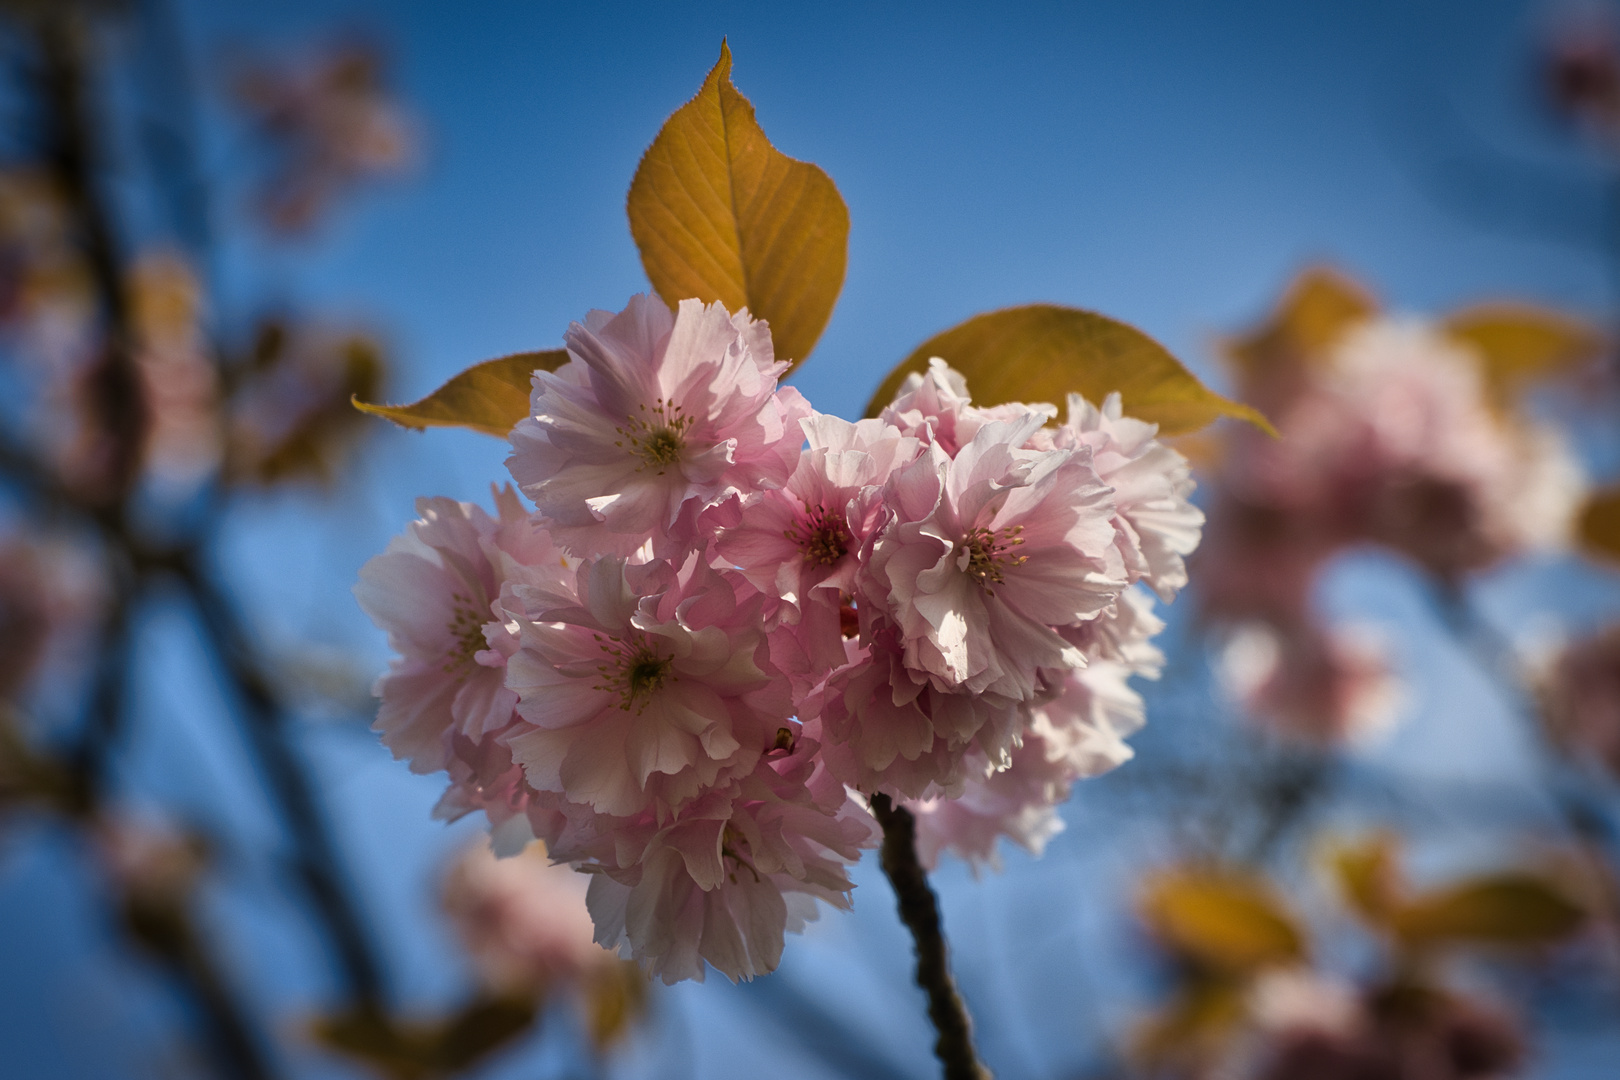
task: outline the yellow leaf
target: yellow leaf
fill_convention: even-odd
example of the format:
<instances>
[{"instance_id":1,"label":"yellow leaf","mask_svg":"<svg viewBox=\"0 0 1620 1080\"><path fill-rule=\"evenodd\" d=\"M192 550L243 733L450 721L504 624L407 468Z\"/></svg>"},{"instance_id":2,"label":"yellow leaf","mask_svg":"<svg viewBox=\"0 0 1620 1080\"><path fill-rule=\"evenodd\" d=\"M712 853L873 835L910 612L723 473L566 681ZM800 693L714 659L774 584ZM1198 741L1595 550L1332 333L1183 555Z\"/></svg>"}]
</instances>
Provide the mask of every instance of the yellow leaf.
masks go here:
<instances>
[{"instance_id":1,"label":"yellow leaf","mask_svg":"<svg viewBox=\"0 0 1620 1080\"><path fill-rule=\"evenodd\" d=\"M733 313L746 306L755 318L769 321L776 357L799 363L809 354L830 317L845 276L849 222L847 208L831 179L819 167L787 157L772 146L754 117L753 106L730 83L731 54L723 42L720 57L696 96L671 116L641 160L628 195L630 227L647 274L658 294L673 308L680 300L695 297L707 303L718 301Z\"/></svg>"},{"instance_id":2,"label":"yellow leaf","mask_svg":"<svg viewBox=\"0 0 1620 1080\"><path fill-rule=\"evenodd\" d=\"M1151 881L1141 903L1142 916L1167 946L1208 968L1231 973L1249 973L1266 966L1300 960L1306 952L1304 937L1289 913L1262 882L1244 875L1180 871L1162 875Z\"/></svg>"},{"instance_id":3,"label":"yellow leaf","mask_svg":"<svg viewBox=\"0 0 1620 1080\"><path fill-rule=\"evenodd\" d=\"M1398 936L1410 944L1453 942L1510 945L1536 945L1552 943L1573 933L1586 920L1583 908L1549 882L1525 873L1506 873L1465 881L1420 897L1403 906L1393 914L1392 925Z\"/></svg>"},{"instance_id":4,"label":"yellow leaf","mask_svg":"<svg viewBox=\"0 0 1620 1080\"><path fill-rule=\"evenodd\" d=\"M604 1053L622 1038L646 1010L647 978L634 962L621 961L604 965L584 981L584 991L587 1025L592 1044L599 1053Z\"/></svg>"},{"instance_id":5,"label":"yellow leaf","mask_svg":"<svg viewBox=\"0 0 1620 1080\"><path fill-rule=\"evenodd\" d=\"M1362 918L1375 925L1384 925L1397 905L1400 886L1394 839L1386 834L1379 834L1361 843L1340 848L1331 854L1331 864L1349 903Z\"/></svg>"},{"instance_id":6,"label":"yellow leaf","mask_svg":"<svg viewBox=\"0 0 1620 1080\"><path fill-rule=\"evenodd\" d=\"M1120 391L1126 414L1158 424L1162 435L1175 435L1200 429L1222 415L1238 417L1274 434L1270 424L1257 410L1209 391L1171 354L1151 338L1128 325L1092 312L1050 304L1036 304L980 314L926 341L888 375L867 407L867 416L876 416L892 399L909 373L926 371L930 357L940 357L964 375L975 404L986 406L1012 402L1051 402L1063 409L1068 392L1077 392L1098 405L1109 392Z\"/></svg>"},{"instance_id":7,"label":"yellow leaf","mask_svg":"<svg viewBox=\"0 0 1620 1080\"><path fill-rule=\"evenodd\" d=\"M1363 286L1340 272L1324 267L1313 267L1303 271L1290 287L1272 317L1252 332L1227 343L1226 351L1243 376L1256 378L1281 367L1313 363L1325 354L1347 328L1376 314L1379 304Z\"/></svg>"},{"instance_id":8,"label":"yellow leaf","mask_svg":"<svg viewBox=\"0 0 1620 1080\"><path fill-rule=\"evenodd\" d=\"M1562 313L1530 305L1515 303L1495 303L1468 308L1446 319L1445 328L1454 337L1473 347L1481 357L1486 382L1499 401L1507 402L1529 380L1561 374L1595 357L1603 346L1603 336L1586 322Z\"/></svg>"},{"instance_id":9,"label":"yellow leaf","mask_svg":"<svg viewBox=\"0 0 1620 1080\"><path fill-rule=\"evenodd\" d=\"M568 360L565 349L516 354L483 362L461 372L423 399L410 405L377 405L351 399L355 409L388 419L402 426L419 430L429 426L460 426L504 438L516 423L528 415L532 372L536 370L554 371Z\"/></svg>"},{"instance_id":10,"label":"yellow leaf","mask_svg":"<svg viewBox=\"0 0 1620 1080\"><path fill-rule=\"evenodd\" d=\"M1620 488L1611 487L1594 493L1590 495L1578 518L1577 532L1583 547L1590 553L1611 560L1620 560Z\"/></svg>"},{"instance_id":11,"label":"yellow leaf","mask_svg":"<svg viewBox=\"0 0 1620 1080\"><path fill-rule=\"evenodd\" d=\"M1145 1065L1166 1068L1171 1076L1183 1072L1173 1066L1187 1065L1214 1058L1246 1014L1245 984L1222 979L1215 979L1195 983L1182 989L1171 1002L1138 1030L1133 1041L1133 1054Z\"/></svg>"}]
</instances>

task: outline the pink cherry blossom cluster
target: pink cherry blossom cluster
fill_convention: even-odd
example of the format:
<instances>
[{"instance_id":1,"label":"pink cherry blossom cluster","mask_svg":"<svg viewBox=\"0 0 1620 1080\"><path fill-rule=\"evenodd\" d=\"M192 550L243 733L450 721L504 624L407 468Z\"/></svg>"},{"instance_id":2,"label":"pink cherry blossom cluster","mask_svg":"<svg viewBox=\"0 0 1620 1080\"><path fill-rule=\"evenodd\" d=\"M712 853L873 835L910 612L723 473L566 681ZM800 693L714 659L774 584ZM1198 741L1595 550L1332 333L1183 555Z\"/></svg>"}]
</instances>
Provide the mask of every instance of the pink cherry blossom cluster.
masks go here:
<instances>
[{"instance_id":1,"label":"pink cherry blossom cluster","mask_svg":"<svg viewBox=\"0 0 1620 1080\"><path fill-rule=\"evenodd\" d=\"M1323 355L1304 358L1286 378L1269 377L1253 388L1283 437L1234 430L1218 478L1218 494L1199 568L1206 610L1241 627L1227 656L1231 679L1250 711L1282 733L1323 744L1364 737L1389 725L1400 696L1379 647L1365 635L1323 625L1311 608L1311 590L1328 558L1355 544L1375 544L1399 552L1445 581L1533 550L1555 548L1565 541L1585 486L1580 469L1554 430L1510 414L1491 401L1480 357L1464 343L1421 321L1371 317L1351 327Z\"/></svg>"},{"instance_id":2,"label":"pink cherry blossom cluster","mask_svg":"<svg viewBox=\"0 0 1620 1080\"><path fill-rule=\"evenodd\" d=\"M420 520L363 569L356 594L400 654L378 685L383 742L420 772L446 770L452 780L439 814L487 813L498 850L515 851L539 837L552 857L586 873L595 937L671 983L714 967L735 981L775 969L786 931L816 916L816 900L849 906L849 867L877 837L863 800L879 791L913 806L925 860L945 849L988 862L1001 835L1038 851L1074 781L1120 764L1145 713L1128 677L1159 672L1150 589L1167 601L1177 593L1202 526L1186 461L1111 397L1099 408L1073 395L1064 425L1052 405L973 407L961 377L939 360L909 380L882 417L853 422L815 413L782 376L765 323L690 299L673 312L655 297L637 296L622 313L594 312L567 332L568 363L534 375L530 414L512 430L509 469L533 511L510 489L496 493L497 514L443 498L420 500Z\"/></svg>"}]
</instances>

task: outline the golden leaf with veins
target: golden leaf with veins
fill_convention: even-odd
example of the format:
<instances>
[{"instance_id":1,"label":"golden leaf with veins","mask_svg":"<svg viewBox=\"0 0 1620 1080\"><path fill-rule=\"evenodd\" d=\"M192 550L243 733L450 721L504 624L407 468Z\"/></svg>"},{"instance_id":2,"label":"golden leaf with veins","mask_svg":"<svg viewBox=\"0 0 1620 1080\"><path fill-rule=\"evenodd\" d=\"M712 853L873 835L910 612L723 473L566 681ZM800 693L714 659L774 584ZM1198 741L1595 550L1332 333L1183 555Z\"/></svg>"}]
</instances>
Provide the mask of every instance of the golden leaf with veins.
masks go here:
<instances>
[{"instance_id":1,"label":"golden leaf with veins","mask_svg":"<svg viewBox=\"0 0 1620 1080\"><path fill-rule=\"evenodd\" d=\"M479 363L457 374L435 391L417 402L407 405L378 405L352 399L354 406L361 411L382 417L402 426L419 430L431 426L458 426L505 438L516 423L528 415L532 373L537 370L554 371L569 359L566 350L559 349L516 354Z\"/></svg>"},{"instance_id":2,"label":"golden leaf with veins","mask_svg":"<svg viewBox=\"0 0 1620 1080\"><path fill-rule=\"evenodd\" d=\"M683 298L722 303L733 313L746 306L754 317L769 322L777 358L799 363L808 355L827 324L845 278L849 213L833 181L817 166L787 157L772 146L755 118L753 106L730 82L731 54L723 42L720 57L695 97L670 116L642 159L630 188L627 206L631 229L647 274L658 294L673 308Z\"/></svg>"},{"instance_id":3,"label":"golden leaf with veins","mask_svg":"<svg viewBox=\"0 0 1620 1080\"><path fill-rule=\"evenodd\" d=\"M965 376L974 403L983 407L1010 402L1051 402L1063 409L1068 392L1076 392L1099 405L1109 392L1121 392L1125 414L1158 424L1162 435L1195 432L1224 414L1243 419L1275 435L1270 423L1255 409L1210 391L1159 343L1129 325L1092 312L1051 304L1035 304L980 314L926 341L888 375L868 405L866 415L875 416L890 402L909 373L926 371L930 357L939 357Z\"/></svg>"}]
</instances>

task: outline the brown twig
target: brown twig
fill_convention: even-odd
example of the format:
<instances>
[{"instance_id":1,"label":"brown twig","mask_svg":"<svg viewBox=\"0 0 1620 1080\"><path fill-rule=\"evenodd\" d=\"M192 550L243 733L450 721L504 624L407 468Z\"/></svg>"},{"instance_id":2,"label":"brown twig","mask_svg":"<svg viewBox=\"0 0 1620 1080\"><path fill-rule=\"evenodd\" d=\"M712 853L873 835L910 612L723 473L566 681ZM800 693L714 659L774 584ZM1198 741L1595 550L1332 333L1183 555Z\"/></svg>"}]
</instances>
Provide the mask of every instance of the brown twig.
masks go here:
<instances>
[{"instance_id":1,"label":"brown twig","mask_svg":"<svg viewBox=\"0 0 1620 1080\"><path fill-rule=\"evenodd\" d=\"M916 982L928 995L928 1013L937 1033L935 1053L942 1065L945 1080L988 1080L991 1074L979 1061L972 1041L971 1021L949 970L947 948L935 895L916 854L916 828L914 816L904 806L895 806L886 794L873 795L870 807L883 829L881 865L896 894L899 915L913 937L917 961Z\"/></svg>"}]
</instances>

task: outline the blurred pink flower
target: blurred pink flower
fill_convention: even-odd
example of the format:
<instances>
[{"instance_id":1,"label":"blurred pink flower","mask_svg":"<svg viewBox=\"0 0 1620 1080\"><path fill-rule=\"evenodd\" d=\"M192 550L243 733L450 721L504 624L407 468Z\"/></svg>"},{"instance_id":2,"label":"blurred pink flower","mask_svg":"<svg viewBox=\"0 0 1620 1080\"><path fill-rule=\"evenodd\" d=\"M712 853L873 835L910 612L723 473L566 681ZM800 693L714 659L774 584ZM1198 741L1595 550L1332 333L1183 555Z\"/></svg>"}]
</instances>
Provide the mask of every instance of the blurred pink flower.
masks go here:
<instances>
[{"instance_id":1,"label":"blurred pink flower","mask_svg":"<svg viewBox=\"0 0 1620 1080\"><path fill-rule=\"evenodd\" d=\"M349 41L282 61L248 60L240 63L232 84L236 99L253 120L272 155L271 167L257 193L258 207L268 225L282 232L303 232L317 223L335 199L365 179L400 171L412 158L416 137L411 120L386 91L383 56L375 46L361 41Z\"/></svg>"},{"instance_id":2,"label":"blurred pink flower","mask_svg":"<svg viewBox=\"0 0 1620 1080\"><path fill-rule=\"evenodd\" d=\"M99 558L67 538L14 534L0 537L0 701L14 700L34 689L44 689L40 673L60 667L72 667L88 656L88 640L110 596Z\"/></svg>"},{"instance_id":3,"label":"blurred pink flower","mask_svg":"<svg viewBox=\"0 0 1620 1080\"><path fill-rule=\"evenodd\" d=\"M1283 438L1273 440L1245 433L1236 437L1223 473L1223 485L1241 504L1308 519L1310 526L1285 530L1298 534L1324 531L1331 545L1373 541L1403 551L1436 574L1455 575L1528 551L1564 543L1583 490L1582 473L1555 432L1498 414L1487 400L1478 358L1465 346L1423 323L1385 319L1365 321L1345 333L1321 370L1275 419Z\"/></svg>"},{"instance_id":4,"label":"blurred pink flower","mask_svg":"<svg viewBox=\"0 0 1620 1080\"><path fill-rule=\"evenodd\" d=\"M1364 628L1324 628L1310 623L1281 628L1262 622L1240 623L1224 646L1221 677L1249 715L1273 732L1320 745L1367 742L1386 732L1398 714L1404 696L1399 682L1389 670L1381 641Z\"/></svg>"},{"instance_id":5,"label":"blurred pink flower","mask_svg":"<svg viewBox=\"0 0 1620 1080\"><path fill-rule=\"evenodd\" d=\"M1516 1074L1527 1054L1523 1035L1514 1017L1459 995L1415 990L1368 995L1361 1003L1360 1015L1347 1031L1341 1019L1329 1025L1316 1015L1271 1033L1261 1052L1257 1080L1491 1080Z\"/></svg>"},{"instance_id":6,"label":"blurred pink flower","mask_svg":"<svg viewBox=\"0 0 1620 1080\"><path fill-rule=\"evenodd\" d=\"M551 862L543 844L535 843L506 858L498 858L481 839L468 846L451 865L444 884L443 905L486 984L496 989L531 988L544 992L578 981L597 968L618 963L617 956L595 943L593 925L585 903L590 876Z\"/></svg>"},{"instance_id":7,"label":"blurred pink flower","mask_svg":"<svg viewBox=\"0 0 1620 1080\"><path fill-rule=\"evenodd\" d=\"M136 365L141 377L149 416L144 465L159 481L185 489L219 466L223 450L219 378L202 333L203 302L199 283L188 265L175 254L155 253L142 258L135 266L129 288L137 340Z\"/></svg>"},{"instance_id":8,"label":"blurred pink flower","mask_svg":"<svg viewBox=\"0 0 1620 1080\"><path fill-rule=\"evenodd\" d=\"M1593 757L1613 773L1620 775L1620 626L1612 626L1596 634L1569 644L1555 657L1537 682L1544 715L1552 734L1562 745Z\"/></svg>"}]
</instances>

